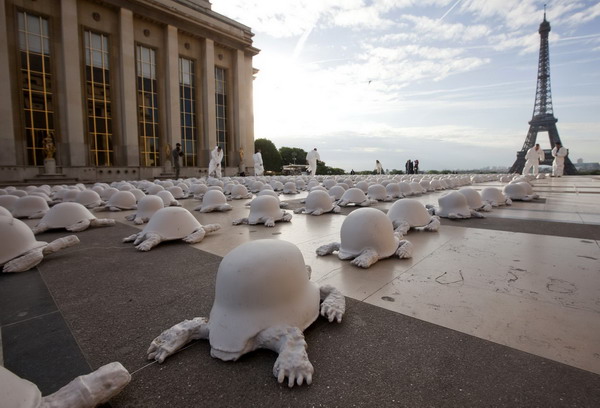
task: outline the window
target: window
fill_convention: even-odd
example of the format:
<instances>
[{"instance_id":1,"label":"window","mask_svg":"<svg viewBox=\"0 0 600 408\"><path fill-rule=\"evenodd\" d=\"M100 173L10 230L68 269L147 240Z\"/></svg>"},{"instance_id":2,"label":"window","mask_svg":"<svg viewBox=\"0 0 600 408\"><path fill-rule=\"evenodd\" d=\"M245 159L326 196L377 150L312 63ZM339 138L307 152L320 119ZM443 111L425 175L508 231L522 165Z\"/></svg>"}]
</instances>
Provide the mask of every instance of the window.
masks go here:
<instances>
[{"instance_id":1,"label":"window","mask_svg":"<svg viewBox=\"0 0 600 408\"><path fill-rule=\"evenodd\" d=\"M111 166L114 162L114 156L112 134L111 100L110 89L108 37L104 35L85 30L84 35L86 65L85 69L86 81L87 121L88 140L93 165L98 166Z\"/></svg>"},{"instance_id":2,"label":"window","mask_svg":"<svg viewBox=\"0 0 600 408\"><path fill-rule=\"evenodd\" d=\"M180 107L182 151L184 155L183 160L184 166L196 166L197 157L196 152L197 135L196 124L195 82L194 67L194 61L181 57L180 56L179 61Z\"/></svg>"},{"instance_id":3,"label":"window","mask_svg":"<svg viewBox=\"0 0 600 408\"><path fill-rule=\"evenodd\" d=\"M138 97L138 132L139 138L140 160L142 166L160 166L159 138L158 115L158 99L156 73L156 51L146 47L139 45L136 48L137 83Z\"/></svg>"},{"instance_id":4,"label":"window","mask_svg":"<svg viewBox=\"0 0 600 408\"><path fill-rule=\"evenodd\" d=\"M216 122L217 144L222 148L224 155L225 165L228 166L227 145L227 71L223 68L215 67L215 85L216 90L215 94L216 102Z\"/></svg>"},{"instance_id":5,"label":"window","mask_svg":"<svg viewBox=\"0 0 600 408\"><path fill-rule=\"evenodd\" d=\"M27 159L29 165L43 165L44 158L43 139L47 137L54 137L55 126L54 119L51 66L51 57L49 41L49 24L47 19L27 12L18 12L19 57L21 76L21 90L23 98L23 113L25 121L25 132Z\"/></svg>"}]
</instances>

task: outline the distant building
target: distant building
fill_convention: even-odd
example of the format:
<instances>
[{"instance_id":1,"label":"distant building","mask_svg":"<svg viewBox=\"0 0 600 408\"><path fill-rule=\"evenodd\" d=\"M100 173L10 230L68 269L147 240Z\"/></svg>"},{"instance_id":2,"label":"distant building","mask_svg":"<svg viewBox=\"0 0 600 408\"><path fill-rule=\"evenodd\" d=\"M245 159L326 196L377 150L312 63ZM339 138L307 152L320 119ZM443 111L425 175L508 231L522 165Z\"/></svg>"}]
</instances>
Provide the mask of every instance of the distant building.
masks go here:
<instances>
[{"instance_id":1,"label":"distant building","mask_svg":"<svg viewBox=\"0 0 600 408\"><path fill-rule=\"evenodd\" d=\"M58 173L67 178L82 181L146 178L150 179L170 173L170 150L180 141L184 153L181 175L198 177L208 165L210 151L218 143L225 151L225 173L231 175L246 167L252 167L252 154L242 154L254 150L252 84L255 72L251 60L260 51L253 47L250 28L212 11L209 0L0 0L0 143L0 182L36 181L44 171L44 160L49 154L55 158ZM55 152L48 153L42 140L53 138Z\"/></svg>"},{"instance_id":2,"label":"distant building","mask_svg":"<svg viewBox=\"0 0 600 408\"><path fill-rule=\"evenodd\" d=\"M600 163L596 162L588 162L590 163L583 162L583 159L578 159L576 164L575 162L575 168L579 171L596 171L600 170Z\"/></svg>"}]
</instances>

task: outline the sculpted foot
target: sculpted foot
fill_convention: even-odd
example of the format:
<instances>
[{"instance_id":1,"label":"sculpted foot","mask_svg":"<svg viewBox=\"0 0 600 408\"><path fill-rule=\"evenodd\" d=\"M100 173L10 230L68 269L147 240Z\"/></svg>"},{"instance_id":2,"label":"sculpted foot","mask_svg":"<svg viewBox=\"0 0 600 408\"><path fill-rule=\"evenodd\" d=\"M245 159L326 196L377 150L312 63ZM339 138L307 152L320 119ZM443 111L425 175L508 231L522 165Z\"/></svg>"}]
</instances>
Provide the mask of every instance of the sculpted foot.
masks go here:
<instances>
[{"instance_id":1,"label":"sculpted foot","mask_svg":"<svg viewBox=\"0 0 600 408\"><path fill-rule=\"evenodd\" d=\"M311 385L314 369L308 358L306 351L306 343L302 331L295 327L279 326L267 329L260 333L258 340L261 347L273 350L279 354L273 368L273 375L277 378L279 383L283 383L286 377L288 378L288 386L293 388L294 384L301 385L305 382Z\"/></svg>"},{"instance_id":2,"label":"sculpted foot","mask_svg":"<svg viewBox=\"0 0 600 408\"><path fill-rule=\"evenodd\" d=\"M316 249L316 254L319 256L325 256L331 254L336 251L339 251L340 246L340 242L333 242L335 243L326 244L321 246Z\"/></svg>"},{"instance_id":3,"label":"sculpted foot","mask_svg":"<svg viewBox=\"0 0 600 408\"><path fill-rule=\"evenodd\" d=\"M327 318L331 323L335 320L340 323L345 312L345 299L339 290L330 285L325 285L320 287L320 296L322 300L320 311L321 315Z\"/></svg>"},{"instance_id":4,"label":"sculpted foot","mask_svg":"<svg viewBox=\"0 0 600 408\"><path fill-rule=\"evenodd\" d=\"M208 323L207 319L203 317L199 317L191 320L185 320L164 331L157 337L153 340L147 352L149 360L155 360L160 364L168 357L176 352L192 340L201 339L207 339L209 334Z\"/></svg>"},{"instance_id":5,"label":"sculpted foot","mask_svg":"<svg viewBox=\"0 0 600 408\"><path fill-rule=\"evenodd\" d=\"M103 366L89 374L75 378L74 380L56 392L43 398L40 407L43 408L91 408L104 403L119 393L130 382L131 377L128 371L118 362L114 362Z\"/></svg>"}]
</instances>

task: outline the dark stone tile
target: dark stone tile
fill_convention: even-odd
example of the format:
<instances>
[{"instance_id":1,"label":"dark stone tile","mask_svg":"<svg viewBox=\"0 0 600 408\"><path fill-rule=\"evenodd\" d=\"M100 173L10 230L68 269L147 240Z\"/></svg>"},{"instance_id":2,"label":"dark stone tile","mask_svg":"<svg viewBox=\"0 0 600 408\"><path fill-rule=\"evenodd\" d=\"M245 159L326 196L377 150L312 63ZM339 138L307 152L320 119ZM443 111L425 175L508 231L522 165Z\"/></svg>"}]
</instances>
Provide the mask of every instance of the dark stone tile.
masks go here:
<instances>
[{"instance_id":1,"label":"dark stone tile","mask_svg":"<svg viewBox=\"0 0 600 408\"><path fill-rule=\"evenodd\" d=\"M55 311L57 310L56 306L42 279L36 267L33 269L25 272L15 273L0 273L0 325L10 324Z\"/></svg>"},{"instance_id":2,"label":"dark stone tile","mask_svg":"<svg viewBox=\"0 0 600 408\"><path fill-rule=\"evenodd\" d=\"M487 229L503 231L556 236L596 240L600 240L600 225L558 222L528 219L522 219L502 218L489 216L482 219L477 218L453 220L445 218L441 218L442 225L448 225L469 228Z\"/></svg>"},{"instance_id":3,"label":"dark stone tile","mask_svg":"<svg viewBox=\"0 0 600 408\"><path fill-rule=\"evenodd\" d=\"M38 386L44 395L54 392L78 376L90 372L90 368L84 358L67 325L59 312L55 312L21 322L2 327L2 342L5 367L17 375L34 383Z\"/></svg>"}]
</instances>

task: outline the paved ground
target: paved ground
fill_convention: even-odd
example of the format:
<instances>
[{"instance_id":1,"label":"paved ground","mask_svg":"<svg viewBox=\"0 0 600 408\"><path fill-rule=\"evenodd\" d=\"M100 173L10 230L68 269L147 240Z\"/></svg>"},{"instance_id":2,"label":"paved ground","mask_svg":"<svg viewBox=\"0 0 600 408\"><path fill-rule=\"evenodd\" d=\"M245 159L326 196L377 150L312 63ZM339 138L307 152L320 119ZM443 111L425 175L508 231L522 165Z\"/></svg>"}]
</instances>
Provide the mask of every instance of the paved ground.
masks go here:
<instances>
[{"instance_id":1,"label":"paved ground","mask_svg":"<svg viewBox=\"0 0 600 408\"><path fill-rule=\"evenodd\" d=\"M244 200L233 202L234 210L228 213L195 214L203 224L219 223L224 227L199 244L165 243L145 254L120 239L140 230L123 219L127 213L103 213L120 221L116 226L78 232L81 244L50 256L30 272L0 275L0 309L2 357L7 368L39 385L46 395L76 377L111 361L121 361L132 374L132 381L122 394L110 402L113 407L189 407L205 405L213 407L350 407L395 406L600 407L600 178L578 176L538 181L535 188L542 199L493 210L484 220L444 221L439 233L412 231L406 236L416 245L412 260L387 259L364 271L334 256L316 257L313 250L321 244L336 241L345 215L294 216L291 223L278 223L275 228L230 225L232 219L248 215ZM212 359L207 341L198 341L160 365L146 361L145 352L151 340L163 330L184 319L209 314L214 296L214 280L221 257L244 241L266 238L285 239L296 244L313 270L313 280L336 285L347 297L347 311L342 324L330 324L321 318L305 332L315 373L312 385L290 389L277 383L271 373L276 354L266 351L252 352L233 364ZM38 239L48 241L67 234L62 230L41 234ZM424 203L437 204L438 192L418 197ZM190 210L200 203L185 199L184 206ZM391 203L377 204L378 209L387 210ZM478 189L499 183L472 186ZM283 198L297 200L302 194Z\"/></svg>"}]
</instances>

